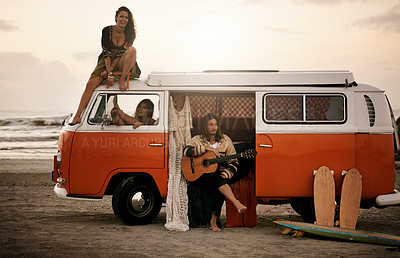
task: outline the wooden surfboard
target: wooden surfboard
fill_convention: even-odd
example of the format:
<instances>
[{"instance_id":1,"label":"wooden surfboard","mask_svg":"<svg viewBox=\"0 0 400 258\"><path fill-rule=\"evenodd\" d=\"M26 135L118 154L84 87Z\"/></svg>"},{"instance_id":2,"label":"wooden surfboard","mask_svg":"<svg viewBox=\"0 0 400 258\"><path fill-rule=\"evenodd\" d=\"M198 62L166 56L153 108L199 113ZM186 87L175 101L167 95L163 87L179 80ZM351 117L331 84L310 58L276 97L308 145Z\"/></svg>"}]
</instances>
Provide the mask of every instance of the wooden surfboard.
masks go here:
<instances>
[{"instance_id":1,"label":"wooden surfboard","mask_svg":"<svg viewBox=\"0 0 400 258\"><path fill-rule=\"evenodd\" d=\"M334 227L324 226L307 223L290 221L273 221L277 224L286 227L285 232L290 231L287 228L295 230L301 232L305 232L310 234L322 236L331 238L364 243L369 243L383 245L400 247L400 236L397 236L357 230ZM298 233L296 231L297 235L303 235Z\"/></svg>"},{"instance_id":2,"label":"wooden surfboard","mask_svg":"<svg viewBox=\"0 0 400 258\"><path fill-rule=\"evenodd\" d=\"M332 226L334 225L335 207L335 184L334 180L333 175L329 168L325 166L321 166L315 174L314 179L313 189L314 193L314 206L315 210L316 222L319 225Z\"/></svg>"},{"instance_id":3,"label":"wooden surfboard","mask_svg":"<svg viewBox=\"0 0 400 258\"><path fill-rule=\"evenodd\" d=\"M340 207L340 228L355 229L358 217L360 205L362 190L362 181L361 176L358 170L354 168L348 171L344 176L344 180L342 185Z\"/></svg>"}]
</instances>

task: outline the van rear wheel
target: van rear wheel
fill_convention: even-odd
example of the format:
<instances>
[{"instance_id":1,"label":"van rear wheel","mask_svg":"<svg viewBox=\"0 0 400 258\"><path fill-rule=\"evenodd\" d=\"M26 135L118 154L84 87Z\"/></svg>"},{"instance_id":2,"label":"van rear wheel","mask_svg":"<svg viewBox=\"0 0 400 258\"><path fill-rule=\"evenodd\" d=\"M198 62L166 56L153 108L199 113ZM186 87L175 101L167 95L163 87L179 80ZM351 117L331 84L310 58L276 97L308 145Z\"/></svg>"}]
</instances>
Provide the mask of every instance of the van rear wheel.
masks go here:
<instances>
[{"instance_id":1,"label":"van rear wheel","mask_svg":"<svg viewBox=\"0 0 400 258\"><path fill-rule=\"evenodd\" d=\"M112 200L113 211L118 218L127 225L147 224L152 222L158 215L160 211L162 202L160 194L156 185L153 181L140 176L133 176L124 179L119 183L114 192Z\"/></svg>"},{"instance_id":2,"label":"van rear wheel","mask_svg":"<svg viewBox=\"0 0 400 258\"><path fill-rule=\"evenodd\" d=\"M314 202L313 198L293 198L290 200L290 204L294 211L299 214L302 218L304 222L309 223L314 223L315 219L315 215Z\"/></svg>"}]
</instances>

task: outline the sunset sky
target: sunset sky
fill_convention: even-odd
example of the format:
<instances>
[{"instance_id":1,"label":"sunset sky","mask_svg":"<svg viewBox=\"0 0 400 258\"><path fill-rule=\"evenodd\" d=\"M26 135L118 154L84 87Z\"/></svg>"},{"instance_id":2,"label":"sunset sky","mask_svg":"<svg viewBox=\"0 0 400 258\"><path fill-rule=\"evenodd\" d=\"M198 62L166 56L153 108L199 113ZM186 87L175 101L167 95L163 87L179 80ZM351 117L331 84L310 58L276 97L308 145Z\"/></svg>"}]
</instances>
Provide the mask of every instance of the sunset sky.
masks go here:
<instances>
[{"instance_id":1,"label":"sunset sky","mask_svg":"<svg viewBox=\"0 0 400 258\"><path fill-rule=\"evenodd\" d=\"M152 71L199 71L211 69L246 69L311 70L330 69L351 70L357 82L370 84L385 90L394 108L400 110L400 0L200 0L140 0L122 1L84 0L76 1L24 0L2 1L0 12L0 110L53 110L71 112L75 110L87 80L96 63L97 57L101 50L100 41L102 27L115 24L115 11L122 5L127 6L133 13L137 27L137 39L134 44L138 52L138 63L142 70L142 80Z\"/></svg>"}]
</instances>

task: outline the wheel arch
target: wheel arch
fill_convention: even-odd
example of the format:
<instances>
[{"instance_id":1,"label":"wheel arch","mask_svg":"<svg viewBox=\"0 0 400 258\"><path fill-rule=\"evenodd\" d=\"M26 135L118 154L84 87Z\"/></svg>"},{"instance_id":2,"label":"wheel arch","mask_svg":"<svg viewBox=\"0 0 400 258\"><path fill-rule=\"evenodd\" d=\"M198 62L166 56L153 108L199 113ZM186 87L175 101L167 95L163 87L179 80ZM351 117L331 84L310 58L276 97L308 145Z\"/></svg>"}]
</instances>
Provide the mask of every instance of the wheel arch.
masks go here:
<instances>
[{"instance_id":1,"label":"wheel arch","mask_svg":"<svg viewBox=\"0 0 400 258\"><path fill-rule=\"evenodd\" d=\"M114 192L119 183L124 180L124 179L129 177L136 176L140 177L152 183L156 186L157 186L158 193L161 197L160 191L155 180L154 179L152 175L146 172L120 172L115 174L114 174L108 182L105 190L104 195L113 195Z\"/></svg>"}]
</instances>

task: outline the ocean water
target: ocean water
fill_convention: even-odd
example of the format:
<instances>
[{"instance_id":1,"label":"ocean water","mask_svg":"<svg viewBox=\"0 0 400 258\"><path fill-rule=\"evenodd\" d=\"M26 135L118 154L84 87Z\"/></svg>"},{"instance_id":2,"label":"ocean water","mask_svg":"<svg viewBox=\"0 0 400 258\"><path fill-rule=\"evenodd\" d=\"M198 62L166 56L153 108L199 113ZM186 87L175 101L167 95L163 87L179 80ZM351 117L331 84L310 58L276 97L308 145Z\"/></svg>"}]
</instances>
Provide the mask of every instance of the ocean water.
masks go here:
<instances>
[{"instance_id":1,"label":"ocean water","mask_svg":"<svg viewBox=\"0 0 400 258\"><path fill-rule=\"evenodd\" d=\"M0 159L52 159L57 152L58 137L61 128L61 124L69 112L55 111L36 112L28 111L0 111ZM394 111L396 118L400 117L400 109Z\"/></svg>"},{"instance_id":2,"label":"ocean water","mask_svg":"<svg viewBox=\"0 0 400 258\"><path fill-rule=\"evenodd\" d=\"M51 159L57 153L58 137L61 127L61 123L68 114L68 112L52 112L47 111L43 112L21 111L0 111L0 159L16 159L20 158L25 159Z\"/></svg>"}]
</instances>

